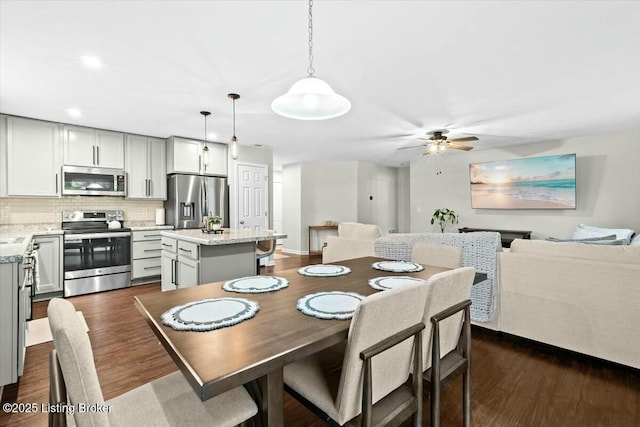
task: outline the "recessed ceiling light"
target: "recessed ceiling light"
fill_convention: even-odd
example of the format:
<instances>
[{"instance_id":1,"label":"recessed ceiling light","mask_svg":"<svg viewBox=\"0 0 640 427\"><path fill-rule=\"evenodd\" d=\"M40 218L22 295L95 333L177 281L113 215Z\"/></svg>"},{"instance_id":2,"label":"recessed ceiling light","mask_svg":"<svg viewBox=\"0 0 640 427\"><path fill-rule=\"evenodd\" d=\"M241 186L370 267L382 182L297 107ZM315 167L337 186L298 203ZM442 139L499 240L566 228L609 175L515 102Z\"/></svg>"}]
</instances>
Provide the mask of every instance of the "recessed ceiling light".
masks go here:
<instances>
[{"instance_id":1,"label":"recessed ceiling light","mask_svg":"<svg viewBox=\"0 0 640 427\"><path fill-rule=\"evenodd\" d=\"M95 56L89 55L85 55L81 57L81 59L84 65L88 68L93 69L97 69L101 68L103 64L102 63L101 59Z\"/></svg>"},{"instance_id":2,"label":"recessed ceiling light","mask_svg":"<svg viewBox=\"0 0 640 427\"><path fill-rule=\"evenodd\" d=\"M76 108L67 108L66 111L68 115L72 117L77 118L82 116L82 111Z\"/></svg>"},{"instance_id":3,"label":"recessed ceiling light","mask_svg":"<svg viewBox=\"0 0 640 427\"><path fill-rule=\"evenodd\" d=\"M208 138L213 140L217 138L217 134L214 132L209 132L208 134Z\"/></svg>"}]
</instances>

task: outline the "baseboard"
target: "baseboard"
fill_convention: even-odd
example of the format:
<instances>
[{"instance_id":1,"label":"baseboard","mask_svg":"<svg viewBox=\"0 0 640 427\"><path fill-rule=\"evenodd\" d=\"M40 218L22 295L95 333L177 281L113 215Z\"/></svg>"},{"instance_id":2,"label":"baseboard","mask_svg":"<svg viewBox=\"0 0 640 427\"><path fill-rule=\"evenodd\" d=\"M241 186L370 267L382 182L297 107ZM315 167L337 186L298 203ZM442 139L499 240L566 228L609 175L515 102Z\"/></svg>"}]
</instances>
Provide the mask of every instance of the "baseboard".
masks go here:
<instances>
[{"instance_id":1,"label":"baseboard","mask_svg":"<svg viewBox=\"0 0 640 427\"><path fill-rule=\"evenodd\" d=\"M281 251L283 253L287 253L297 255L309 255L308 251L301 251L292 249L282 248Z\"/></svg>"}]
</instances>

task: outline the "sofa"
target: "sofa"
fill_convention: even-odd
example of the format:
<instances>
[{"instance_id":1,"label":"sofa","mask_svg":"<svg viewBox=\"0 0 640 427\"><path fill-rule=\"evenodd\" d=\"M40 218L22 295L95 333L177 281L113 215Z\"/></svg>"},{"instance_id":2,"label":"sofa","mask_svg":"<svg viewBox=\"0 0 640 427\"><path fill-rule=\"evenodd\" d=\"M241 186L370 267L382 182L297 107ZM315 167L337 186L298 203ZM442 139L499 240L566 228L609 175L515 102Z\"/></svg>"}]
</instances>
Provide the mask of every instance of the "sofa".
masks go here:
<instances>
[{"instance_id":1,"label":"sofa","mask_svg":"<svg viewBox=\"0 0 640 427\"><path fill-rule=\"evenodd\" d=\"M471 309L471 318L474 323L492 322L496 310L498 294L497 275L497 253L502 250L500 233L495 232L476 232L472 233L413 233L391 234L375 239L375 255L383 258L407 261L411 260L414 246L418 243L426 243L462 247L462 266L474 267L478 272L487 273L488 279L473 286L471 293L472 304Z\"/></svg>"},{"instance_id":2,"label":"sofa","mask_svg":"<svg viewBox=\"0 0 640 427\"><path fill-rule=\"evenodd\" d=\"M374 256L374 241L383 235L379 226L372 224L365 224L353 222L343 222L338 225L338 236L328 236L326 247L323 248L322 259L323 263L329 263L368 256Z\"/></svg>"},{"instance_id":3,"label":"sofa","mask_svg":"<svg viewBox=\"0 0 640 427\"><path fill-rule=\"evenodd\" d=\"M497 319L497 329L515 335L630 366L640 369L640 245L606 246L516 239L512 243L509 251L499 254L499 315Z\"/></svg>"}]
</instances>

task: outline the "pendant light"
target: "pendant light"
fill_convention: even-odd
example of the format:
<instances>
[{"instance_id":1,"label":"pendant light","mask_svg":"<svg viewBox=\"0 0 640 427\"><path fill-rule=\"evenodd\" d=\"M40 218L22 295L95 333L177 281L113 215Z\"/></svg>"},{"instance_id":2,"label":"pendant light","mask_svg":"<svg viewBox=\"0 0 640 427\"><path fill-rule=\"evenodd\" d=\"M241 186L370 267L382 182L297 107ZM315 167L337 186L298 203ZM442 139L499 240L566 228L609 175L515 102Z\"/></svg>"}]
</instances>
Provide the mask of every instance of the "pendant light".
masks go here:
<instances>
[{"instance_id":1,"label":"pendant light","mask_svg":"<svg viewBox=\"0 0 640 427\"><path fill-rule=\"evenodd\" d=\"M208 117L211 113L207 111L201 111L200 114L204 116L204 144L202 153L203 163L204 164L206 170L206 166L208 166L209 162L209 150L207 144L207 119Z\"/></svg>"},{"instance_id":2,"label":"pendant light","mask_svg":"<svg viewBox=\"0 0 640 427\"><path fill-rule=\"evenodd\" d=\"M309 0L308 26L309 40L309 66L307 70L308 76L295 82L286 94L280 96L272 102L271 107L274 112L284 117L302 120L323 120L342 116L350 110L351 104L347 98L335 93L328 83L314 76L313 57L313 20L312 12L313 0Z\"/></svg>"},{"instance_id":3,"label":"pendant light","mask_svg":"<svg viewBox=\"0 0 640 427\"><path fill-rule=\"evenodd\" d=\"M237 141L235 123L235 101L240 98L240 95L233 93L228 93L228 98L232 99L233 107L233 135L231 141L231 145L232 159L236 161L238 155L237 150Z\"/></svg>"}]
</instances>

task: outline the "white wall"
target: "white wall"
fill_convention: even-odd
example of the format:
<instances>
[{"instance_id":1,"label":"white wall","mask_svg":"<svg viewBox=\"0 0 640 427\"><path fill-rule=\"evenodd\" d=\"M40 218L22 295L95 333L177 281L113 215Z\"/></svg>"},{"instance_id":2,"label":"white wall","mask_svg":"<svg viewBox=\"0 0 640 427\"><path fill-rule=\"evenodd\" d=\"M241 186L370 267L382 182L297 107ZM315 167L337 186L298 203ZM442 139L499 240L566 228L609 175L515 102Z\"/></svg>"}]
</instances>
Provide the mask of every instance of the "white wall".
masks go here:
<instances>
[{"instance_id":1,"label":"white wall","mask_svg":"<svg viewBox=\"0 0 640 427\"><path fill-rule=\"evenodd\" d=\"M576 138L567 140L541 143L509 148L458 153L434 161L434 157L424 157L412 162L410 174L411 214L411 232L440 231L428 223L435 208L452 208L460 215L460 224L447 229L452 231L461 226L488 228L533 230L533 238L545 238L551 236L561 238L570 237L574 226L580 223L603 227L630 228L640 232L640 129L612 134ZM471 209L468 165L471 163L570 153L577 153L576 170L577 210L501 210Z\"/></svg>"},{"instance_id":2,"label":"white wall","mask_svg":"<svg viewBox=\"0 0 640 427\"><path fill-rule=\"evenodd\" d=\"M301 211L302 207L301 200L302 187L301 176L301 164L292 164L283 166L283 228L282 232L288 236L283 242L283 251L289 251L295 253L301 253L303 246L302 242L301 221Z\"/></svg>"},{"instance_id":3,"label":"white wall","mask_svg":"<svg viewBox=\"0 0 640 427\"><path fill-rule=\"evenodd\" d=\"M358 186L357 190L358 194L358 211L357 221L362 223L379 225L383 233L393 232L397 230L397 196L396 192L397 174L397 169L392 167L382 166L370 163L357 162L358 172Z\"/></svg>"},{"instance_id":4,"label":"white wall","mask_svg":"<svg viewBox=\"0 0 640 427\"><path fill-rule=\"evenodd\" d=\"M410 167L397 168L396 190L397 198L397 233L409 233L411 228L410 219Z\"/></svg>"},{"instance_id":5,"label":"white wall","mask_svg":"<svg viewBox=\"0 0 640 427\"><path fill-rule=\"evenodd\" d=\"M378 224L385 233L391 230L397 229L397 172L395 168L354 161L342 162L313 162L287 165L283 166L283 189L284 231L289 237L283 241L283 252L308 253L308 225L323 225L326 221L343 222L361 222ZM313 248L317 249L320 242L331 232L319 232L318 242L314 239ZM299 183L291 182L299 179Z\"/></svg>"}]
</instances>

